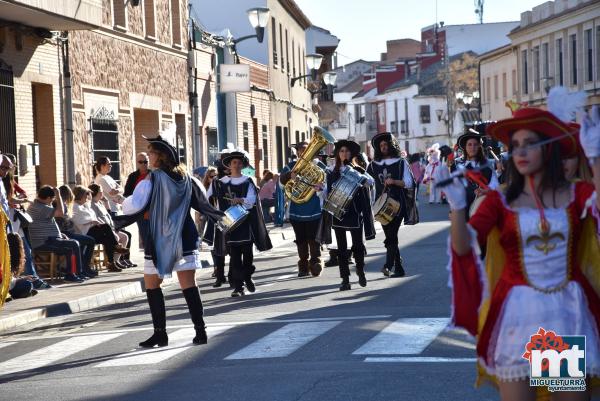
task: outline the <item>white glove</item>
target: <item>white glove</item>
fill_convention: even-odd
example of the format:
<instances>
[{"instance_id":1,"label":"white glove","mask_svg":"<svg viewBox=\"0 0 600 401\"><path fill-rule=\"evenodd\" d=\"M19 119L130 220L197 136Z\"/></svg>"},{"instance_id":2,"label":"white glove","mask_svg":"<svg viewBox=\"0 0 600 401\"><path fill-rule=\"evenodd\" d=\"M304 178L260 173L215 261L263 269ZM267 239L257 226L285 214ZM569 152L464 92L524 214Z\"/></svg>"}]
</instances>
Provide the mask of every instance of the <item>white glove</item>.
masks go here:
<instances>
[{"instance_id":1,"label":"white glove","mask_svg":"<svg viewBox=\"0 0 600 401\"><path fill-rule=\"evenodd\" d=\"M448 185L443 187L442 190L446 196L448 202L452 211L460 210L465 209L467 205L466 196L466 192L464 184L460 178L455 178L452 183ZM440 181L442 181L450 178L451 176L447 166L440 166L439 177Z\"/></svg>"},{"instance_id":2,"label":"white glove","mask_svg":"<svg viewBox=\"0 0 600 401\"><path fill-rule=\"evenodd\" d=\"M586 156L590 160L594 158L600 157L600 109L596 104L592 109L589 115L585 115L580 130L580 141Z\"/></svg>"}]
</instances>

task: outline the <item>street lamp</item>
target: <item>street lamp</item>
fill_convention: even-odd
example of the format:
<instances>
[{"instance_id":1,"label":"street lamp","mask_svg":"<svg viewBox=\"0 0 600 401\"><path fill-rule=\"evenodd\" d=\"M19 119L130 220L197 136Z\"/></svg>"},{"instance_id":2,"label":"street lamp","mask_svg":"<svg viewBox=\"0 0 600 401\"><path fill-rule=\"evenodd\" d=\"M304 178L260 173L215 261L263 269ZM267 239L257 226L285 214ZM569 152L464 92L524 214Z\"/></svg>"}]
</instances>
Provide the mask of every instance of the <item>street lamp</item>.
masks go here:
<instances>
[{"instance_id":1,"label":"street lamp","mask_svg":"<svg viewBox=\"0 0 600 401\"><path fill-rule=\"evenodd\" d=\"M337 73L332 71L331 71L324 73L322 76L324 84L327 86L327 92L329 100L333 100L333 89L337 80Z\"/></svg>"},{"instance_id":2,"label":"street lamp","mask_svg":"<svg viewBox=\"0 0 600 401\"><path fill-rule=\"evenodd\" d=\"M269 20L270 10L264 7L255 7L257 8L252 8L247 11L248 18L252 27L255 29L255 34L251 35L247 35L236 39L231 39L231 51L236 54L236 60L237 58L237 51L236 46L238 43L251 38L257 38L258 43L262 43L264 38L265 27L267 26Z\"/></svg>"},{"instance_id":3,"label":"street lamp","mask_svg":"<svg viewBox=\"0 0 600 401\"><path fill-rule=\"evenodd\" d=\"M319 54L309 54L305 56L306 64L309 70L309 74L296 77L291 79L291 86L293 87L296 81L303 78L310 76L313 80L316 80L317 72L321 65L323 59L323 55Z\"/></svg>"}]
</instances>

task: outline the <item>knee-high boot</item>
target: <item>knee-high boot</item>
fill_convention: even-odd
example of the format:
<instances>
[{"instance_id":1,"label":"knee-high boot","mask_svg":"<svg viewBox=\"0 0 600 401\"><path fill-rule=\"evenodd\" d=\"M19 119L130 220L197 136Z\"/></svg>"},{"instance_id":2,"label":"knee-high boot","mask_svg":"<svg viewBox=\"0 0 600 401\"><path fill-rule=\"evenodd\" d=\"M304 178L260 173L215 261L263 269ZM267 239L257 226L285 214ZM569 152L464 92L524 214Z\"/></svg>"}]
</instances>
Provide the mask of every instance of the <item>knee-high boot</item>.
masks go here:
<instances>
[{"instance_id":1,"label":"knee-high boot","mask_svg":"<svg viewBox=\"0 0 600 401\"><path fill-rule=\"evenodd\" d=\"M359 279L359 285L364 288L367 284L367 282L364 270L365 265L364 260L364 249L362 244L353 247L353 252L356 264L356 272Z\"/></svg>"},{"instance_id":2,"label":"knee-high boot","mask_svg":"<svg viewBox=\"0 0 600 401\"><path fill-rule=\"evenodd\" d=\"M199 287L195 286L182 290L182 291L186 301L188 308L196 333L196 335L193 340L194 344L207 344L207 337L203 315L203 307L198 288Z\"/></svg>"},{"instance_id":3,"label":"knee-high boot","mask_svg":"<svg viewBox=\"0 0 600 401\"><path fill-rule=\"evenodd\" d=\"M308 242L310 253L310 257L309 266L311 274L315 277L320 276L323 268L321 260L321 249L320 245L317 241L313 240L309 240Z\"/></svg>"},{"instance_id":4,"label":"knee-high boot","mask_svg":"<svg viewBox=\"0 0 600 401\"><path fill-rule=\"evenodd\" d=\"M300 241L296 243L299 256L298 265L298 277L304 277L309 275L309 245L308 241Z\"/></svg>"},{"instance_id":5,"label":"knee-high boot","mask_svg":"<svg viewBox=\"0 0 600 401\"><path fill-rule=\"evenodd\" d=\"M395 249L394 258L394 273L390 276L393 277L403 277L405 276L405 272L403 266L403 260L401 256L400 257L400 252L398 248Z\"/></svg>"},{"instance_id":6,"label":"knee-high boot","mask_svg":"<svg viewBox=\"0 0 600 401\"><path fill-rule=\"evenodd\" d=\"M168 337L166 331L166 316L164 298L161 287L154 289L146 289L147 298L150 309L154 329L154 333L150 338L143 342L139 343L139 347L151 348L156 345L160 347L168 345Z\"/></svg>"},{"instance_id":7,"label":"knee-high boot","mask_svg":"<svg viewBox=\"0 0 600 401\"><path fill-rule=\"evenodd\" d=\"M342 278L342 282L340 287L340 291L350 290L351 286L349 280L350 273L348 261L350 251L344 251L338 250L338 257L339 263L340 277Z\"/></svg>"}]
</instances>

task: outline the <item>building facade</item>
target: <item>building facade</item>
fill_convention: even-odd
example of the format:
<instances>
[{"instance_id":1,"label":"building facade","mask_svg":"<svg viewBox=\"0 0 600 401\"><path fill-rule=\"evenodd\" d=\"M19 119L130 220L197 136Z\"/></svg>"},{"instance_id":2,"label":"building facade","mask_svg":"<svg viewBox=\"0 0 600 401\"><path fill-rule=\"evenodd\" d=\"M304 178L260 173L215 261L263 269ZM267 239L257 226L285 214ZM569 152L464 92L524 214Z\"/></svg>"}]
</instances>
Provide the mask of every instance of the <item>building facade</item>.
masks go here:
<instances>
[{"instance_id":1,"label":"building facade","mask_svg":"<svg viewBox=\"0 0 600 401\"><path fill-rule=\"evenodd\" d=\"M143 0L135 8L131 2L113 1L102 1L102 22L100 27L92 31L75 31L70 34L70 51L69 58L72 77L74 141L75 146L77 182L86 184L92 181L92 162L100 156L108 156L113 162L113 178L122 180L134 169L135 153L147 150L147 143L141 136L154 136L171 124L176 125L178 147L181 161L192 166L193 150L189 117L188 74L187 62L188 22L187 2L182 0Z\"/></svg>"},{"instance_id":2,"label":"building facade","mask_svg":"<svg viewBox=\"0 0 600 401\"><path fill-rule=\"evenodd\" d=\"M480 88L481 120L493 121L511 117L511 110L505 105L507 101L518 101L517 49L511 45L507 45L483 54L479 57L480 73Z\"/></svg>"},{"instance_id":3,"label":"building facade","mask_svg":"<svg viewBox=\"0 0 600 401\"><path fill-rule=\"evenodd\" d=\"M40 186L46 184L55 186L74 181L67 176L68 166L73 170L73 149L70 145L70 133L63 117L63 103L66 93L62 72L64 64L63 52L67 42L65 32L92 29L102 24L102 1L92 0L80 3L72 2L57 2L49 0L17 0L9 2L0 2L0 14L3 20L0 29L0 152L14 154L17 162L17 179L31 197Z\"/></svg>"},{"instance_id":4,"label":"building facade","mask_svg":"<svg viewBox=\"0 0 600 401\"><path fill-rule=\"evenodd\" d=\"M588 104L600 104L600 95L597 91L600 87L600 2L591 0L570 1L564 0L548 1L522 14L520 25L509 34L510 38L516 50L518 78L518 100L533 105L545 105L548 89L558 85L567 87L571 91L585 90L588 94Z\"/></svg>"}]
</instances>

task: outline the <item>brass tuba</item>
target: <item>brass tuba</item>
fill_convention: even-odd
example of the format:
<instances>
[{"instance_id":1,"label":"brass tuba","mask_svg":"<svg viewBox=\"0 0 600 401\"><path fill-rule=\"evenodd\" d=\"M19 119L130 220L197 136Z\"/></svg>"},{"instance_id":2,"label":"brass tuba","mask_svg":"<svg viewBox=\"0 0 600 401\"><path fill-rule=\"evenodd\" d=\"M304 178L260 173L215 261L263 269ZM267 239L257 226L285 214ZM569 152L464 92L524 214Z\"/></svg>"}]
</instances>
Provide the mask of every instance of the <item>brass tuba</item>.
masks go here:
<instances>
[{"instance_id":1,"label":"brass tuba","mask_svg":"<svg viewBox=\"0 0 600 401\"><path fill-rule=\"evenodd\" d=\"M325 180L325 172L313 162L314 158L325 145L335 142L334 137L326 130L316 125L313 129L313 136L304 153L298 159L291 172L296 174L295 178L288 181L285 186L285 192L289 199L296 203L307 203L315 192L314 186L321 183Z\"/></svg>"}]
</instances>

